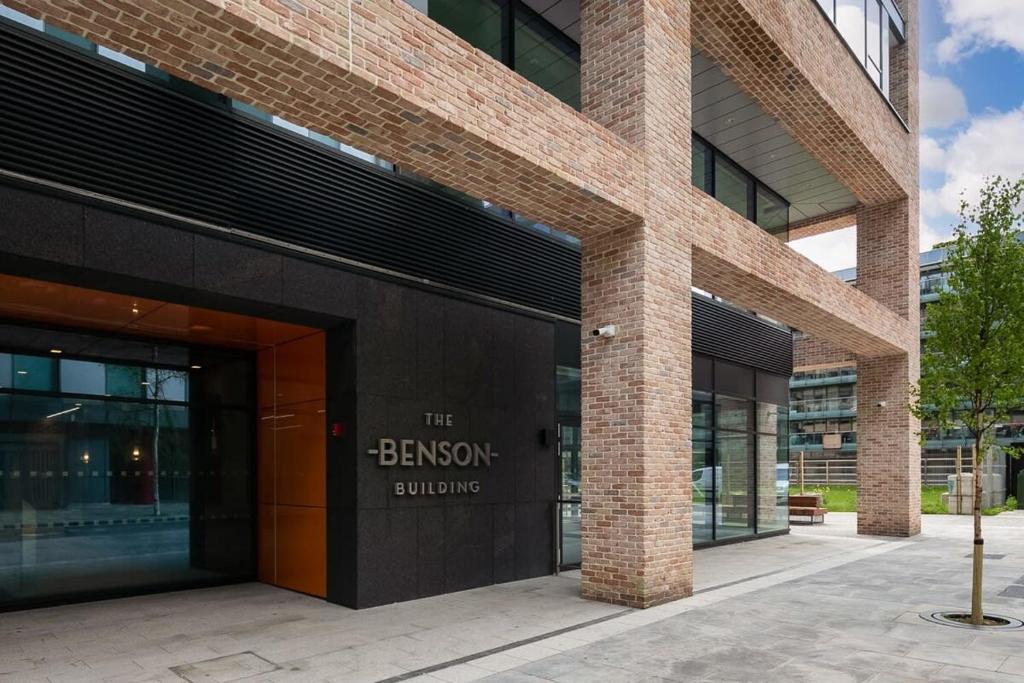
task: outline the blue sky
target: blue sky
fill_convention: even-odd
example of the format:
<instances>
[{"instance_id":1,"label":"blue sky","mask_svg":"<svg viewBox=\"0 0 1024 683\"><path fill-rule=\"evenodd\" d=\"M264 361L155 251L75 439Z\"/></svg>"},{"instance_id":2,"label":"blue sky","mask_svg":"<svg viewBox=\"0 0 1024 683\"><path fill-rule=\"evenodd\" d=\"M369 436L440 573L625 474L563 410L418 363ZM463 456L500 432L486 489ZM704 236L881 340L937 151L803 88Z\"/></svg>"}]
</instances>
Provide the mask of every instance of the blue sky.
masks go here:
<instances>
[{"instance_id":1,"label":"blue sky","mask_svg":"<svg viewBox=\"0 0 1024 683\"><path fill-rule=\"evenodd\" d=\"M921 247L923 251L950 235L960 195L973 199L986 176L997 174L1009 177L1024 176L1024 0L921 0L920 13L921 59ZM792 243L796 249L831 270L855 265L855 228Z\"/></svg>"}]
</instances>

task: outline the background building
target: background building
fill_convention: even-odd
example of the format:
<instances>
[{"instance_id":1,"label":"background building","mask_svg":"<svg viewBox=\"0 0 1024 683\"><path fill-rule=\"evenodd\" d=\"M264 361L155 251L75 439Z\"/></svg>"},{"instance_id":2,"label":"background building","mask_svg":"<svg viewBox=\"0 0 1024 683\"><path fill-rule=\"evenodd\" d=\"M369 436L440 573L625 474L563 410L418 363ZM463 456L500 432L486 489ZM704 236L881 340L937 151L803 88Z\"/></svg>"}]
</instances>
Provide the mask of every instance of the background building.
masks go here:
<instances>
[{"instance_id":1,"label":"background building","mask_svg":"<svg viewBox=\"0 0 1024 683\"><path fill-rule=\"evenodd\" d=\"M856 483L857 435L857 371L855 358L798 332L794 332L794 373L790 383L790 399L791 452L797 460L804 453L808 480L819 483ZM947 475L955 473L957 448L961 449L963 467L969 469L973 439L964 428L943 429L926 426L921 462L923 482L934 485L945 485ZM942 248L920 253L921 350L928 341L924 326L928 304L936 300L948 280L943 268L945 253ZM996 427L996 444L1003 446L1024 443L1024 409L1010 415L1010 420ZM836 271L836 276L851 286L856 286L856 268ZM1012 482L1020 465L1015 461L1009 461L1007 483Z\"/></svg>"}]
</instances>

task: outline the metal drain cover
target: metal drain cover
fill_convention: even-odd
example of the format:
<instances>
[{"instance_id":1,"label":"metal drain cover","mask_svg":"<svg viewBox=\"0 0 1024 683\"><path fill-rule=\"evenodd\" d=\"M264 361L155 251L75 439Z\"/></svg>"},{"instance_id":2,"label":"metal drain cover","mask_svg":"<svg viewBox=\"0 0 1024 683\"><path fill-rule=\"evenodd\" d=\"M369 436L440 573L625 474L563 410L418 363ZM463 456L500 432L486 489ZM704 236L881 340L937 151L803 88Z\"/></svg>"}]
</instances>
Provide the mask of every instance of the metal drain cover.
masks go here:
<instances>
[{"instance_id":1,"label":"metal drain cover","mask_svg":"<svg viewBox=\"0 0 1024 683\"><path fill-rule=\"evenodd\" d=\"M225 683L277 670L279 666L251 652L242 652L192 663L170 667L172 671L182 678L193 683Z\"/></svg>"},{"instance_id":2,"label":"metal drain cover","mask_svg":"<svg viewBox=\"0 0 1024 683\"><path fill-rule=\"evenodd\" d=\"M961 622L948 618L951 615L969 614L970 610L943 610L919 613L920 618L931 623L959 628L971 629L983 631L1005 630L1021 628L1024 624L1020 619L985 612L984 617L1001 620L1007 623L981 626Z\"/></svg>"}]
</instances>

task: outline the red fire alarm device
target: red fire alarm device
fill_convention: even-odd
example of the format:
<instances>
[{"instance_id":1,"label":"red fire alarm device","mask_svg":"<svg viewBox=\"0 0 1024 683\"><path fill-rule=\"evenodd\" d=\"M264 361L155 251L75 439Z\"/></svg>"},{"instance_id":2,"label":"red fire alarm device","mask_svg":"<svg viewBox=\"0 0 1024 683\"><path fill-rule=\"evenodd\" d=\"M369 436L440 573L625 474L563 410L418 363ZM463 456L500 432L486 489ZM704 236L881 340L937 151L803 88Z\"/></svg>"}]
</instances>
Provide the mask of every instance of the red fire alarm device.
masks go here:
<instances>
[{"instance_id":1,"label":"red fire alarm device","mask_svg":"<svg viewBox=\"0 0 1024 683\"><path fill-rule=\"evenodd\" d=\"M345 431L344 424L336 421L332 423L330 432L332 437L339 438L343 436Z\"/></svg>"}]
</instances>

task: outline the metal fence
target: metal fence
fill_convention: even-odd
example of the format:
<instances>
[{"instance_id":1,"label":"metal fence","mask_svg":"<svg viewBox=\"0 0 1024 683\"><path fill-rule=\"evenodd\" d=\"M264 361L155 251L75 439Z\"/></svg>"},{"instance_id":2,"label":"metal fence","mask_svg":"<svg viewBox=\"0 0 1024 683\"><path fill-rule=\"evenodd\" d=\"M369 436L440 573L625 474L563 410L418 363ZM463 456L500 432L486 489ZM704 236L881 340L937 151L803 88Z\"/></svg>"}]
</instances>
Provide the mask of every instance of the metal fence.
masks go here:
<instances>
[{"instance_id":1,"label":"metal fence","mask_svg":"<svg viewBox=\"0 0 1024 683\"><path fill-rule=\"evenodd\" d=\"M800 486L802 474L804 486L857 485L857 458L823 458L820 453L804 453L796 452L791 455L790 464L790 483L793 488ZM932 456L922 455L921 467L922 483L926 485L945 486L949 475L957 474L956 456ZM961 471L966 474L973 470L969 448L963 455L961 461Z\"/></svg>"}]
</instances>

